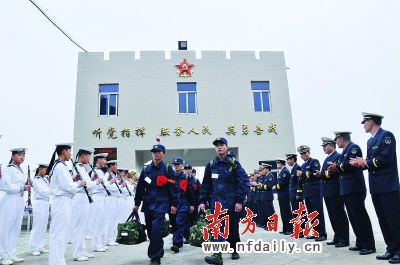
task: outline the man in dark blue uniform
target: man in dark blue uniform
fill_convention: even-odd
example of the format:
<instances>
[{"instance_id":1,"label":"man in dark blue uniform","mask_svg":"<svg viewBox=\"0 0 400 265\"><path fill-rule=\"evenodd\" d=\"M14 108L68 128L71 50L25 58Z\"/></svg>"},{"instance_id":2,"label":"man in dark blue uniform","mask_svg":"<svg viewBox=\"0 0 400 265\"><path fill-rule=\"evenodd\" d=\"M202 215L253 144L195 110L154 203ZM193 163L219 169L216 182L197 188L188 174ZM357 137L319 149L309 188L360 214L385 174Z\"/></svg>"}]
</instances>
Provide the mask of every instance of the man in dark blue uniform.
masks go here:
<instances>
[{"instance_id":1,"label":"man in dark blue uniform","mask_svg":"<svg viewBox=\"0 0 400 265\"><path fill-rule=\"evenodd\" d=\"M257 227L263 228L267 228L266 222L267 222L266 218L266 214L261 204L262 190L262 182L263 178L262 178L260 170L256 169L254 169L254 176L255 180L254 181L256 185L254 186L255 194L255 200L257 208Z\"/></svg>"},{"instance_id":2,"label":"man in dark blue uniform","mask_svg":"<svg viewBox=\"0 0 400 265\"><path fill-rule=\"evenodd\" d=\"M142 211L145 215L145 219L147 230L147 232L150 242L148 249L148 256L151 260L150 264L153 265L161 264L160 259L163 257L164 253L163 247L164 243L162 235L164 230L164 226L165 214L169 212L176 215L176 210L178 199L177 195L178 191L176 183L175 174L171 166L163 162L162 159L165 154L165 146L158 144L153 146L151 150L153 159L151 163L142 169L138 182L135 197L135 205L133 209L136 212L143 200Z\"/></svg>"},{"instance_id":3,"label":"man in dark blue uniform","mask_svg":"<svg viewBox=\"0 0 400 265\"><path fill-rule=\"evenodd\" d=\"M314 239L314 237L316 241L322 241L326 240L327 236L325 228L325 224L323 206L322 198L320 194L320 181L316 175L320 168L320 164L317 159L311 158L310 153L310 147L304 145L300 145L297 149L305 163L301 166L301 170L297 171L297 176L300 177L303 185L303 195L307 209L307 213L311 213L317 210L318 214L317 219L319 220L319 224L314 229L319 233L319 237L315 238L314 236L309 235L306 239Z\"/></svg>"},{"instance_id":4,"label":"man in dark blue uniform","mask_svg":"<svg viewBox=\"0 0 400 265\"><path fill-rule=\"evenodd\" d=\"M286 167L286 159L278 158L276 160L277 167L279 170L279 174L277 178L277 183L276 187L278 196L279 205L281 218L283 227L282 234L287 235L292 235L293 227L290 221L292 218L292 214L290 204L289 196L290 174L289 170Z\"/></svg>"},{"instance_id":5,"label":"man in dark blue uniform","mask_svg":"<svg viewBox=\"0 0 400 265\"><path fill-rule=\"evenodd\" d=\"M289 197L291 204L292 214L292 218L296 218L292 211L295 211L299 209L299 202L303 202L302 193L302 184L301 180L297 176L297 170L301 171L301 167L297 164L297 154L295 154L287 153L286 156L287 162L290 167L292 167L291 172L289 188ZM302 232L299 236L299 237L303 237L303 236Z\"/></svg>"},{"instance_id":6,"label":"man in dark blue uniform","mask_svg":"<svg viewBox=\"0 0 400 265\"><path fill-rule=\"evenodd\" d=\"M250 187L247 196L247 201L249 209L255 214L257 214L257 216L252 220L255 221L257 224L258 211L257 206L255 200L256 190L256 186L254 175L254 173L250 173L249 176L250 174L249 182L250 180Z\"/></svg>"},{"instance_id":7,"label":"man in dark blue uniform","mask_svg":"<svg viewBox=\"0 0 400 265\"><path fill-rule=\"evenodd\" d=\"M321 178L321 194L324 198L329 217L334 234L333 240L327 243L327 245L335 245L335 247L344 247L349 246L349 224L346 212L344 208L344 200L342 196L340 196L339 172L331 172L326 169L333 163L338 163L341 154L336 151L336 142L332 139L326 137L322 137L322 144L324 152L328 155L323 164L321 171L317 173L317 177Z\"/></svg>"},{"instance_id":8,"label":"man in dark blue uniform","mask_svg":"<svg viewBox=\"0 0 400 265\"><path fill-rule=\"evenodd\" d=\"M396 141L394 135L390 132L382 129L381 126L383 116L378 114L368 113L363 113L364 118L362 123L366 132L372 135L367 144L367 156L365 160L360 157L351 160L352 165L368 169L369 175L369 186L372 199L386 245L386 254L375 256L380 260L389 260L389 263L396 264L400 263L400 231L399 227L400 213L399 175L398 174L396 148Z\"/></svg>"},{"instance_id":9,"label":"man in dark blue uniform","mask_svg":"<svg viewBox=\"0 0 400 265\"><path fill-rule=\"evenodd\" d=\"M176 211L176 214L169 214L170 220L173 230L173 245L170 249L176 253L179 252L179 248L183 246L184 241L183 240L184 236L189 237L189 231L184 231L188 229L188 215L194 211L195 197L194 198L193 182L194 178L186 174L182 171L183 167L183 158L177 157L172 160L172 162L175 173L176 182L178 190L178 203Z\"/></svg>"},{"instance_id":10,"label":"man in dark blue uniform","mask_svg":"<svg viewBox=\"0 0 400 265\"><path fill-rule=\"evenodd\" d=\"M264 218L264 229L268 231L267 221L268 223L268 218L274 214L275 212L273 202L274 198L273 189L275 189L276 183L275 177L271 172L272 167L271 165L262 163L260 167L262 168L261 174L262 176L262 181L260 187L261 191L261 203L260 203L262 208L261 211L263 212Z\"/></svg>"},{"instance_id":11,"label":"man in dark blue uniform","mask_svg":"<svg viewBox=\"0 0 400 265\"><path fill-rule=\"evenodd\" d=\"M338 163L333 163L328 167L328 171L333 172L337 171L340 175L340 195L343 196L349 219L356 237L356 242L354 247L350 247L349 250L356 251L360 251L359 254L364 255L371 254L376 252L375 243L371 222L365 206L366 191L366 187L362 168L358 168L350 164L350 159L353 158L362 157L362 152L359 146L351 141L350 132L334 132L335 136L335 140L339 148L343 148L343 151L339 159Z\"/></svg>"},{"instance_id":12,"label":"man in dark blue uniform","mask_svg":"<svg viewBox=\"0 0 400 265\"><path fill-rule=\"evenodd\" d=\"M235 236L230 236L237 234L239 222L239 215L249 186L247 174L243 169L238 161L229 159L226 155L228 148L228 143L226 139L221 137L213 141L217 155L215 159L208 162L205 168L204 176L201 191L199 208L204 209L206 201L210 201L211 212L214 212L216 202L220 203L222 207L222 210L227 210L227 215L229 219L229 235L227 240L230 244L230 247L235 250L232 254L232 259L239 259L239 254L236 252L236 243L241 240ZM205 261L209 264L223 264L221 253L216 253L211 256L205 257ZM225 231L225 220L221 221L220 233L217 240L212 237L215 242L225 242L226 240L222 235Z\"/></svg>"}]
</instances>

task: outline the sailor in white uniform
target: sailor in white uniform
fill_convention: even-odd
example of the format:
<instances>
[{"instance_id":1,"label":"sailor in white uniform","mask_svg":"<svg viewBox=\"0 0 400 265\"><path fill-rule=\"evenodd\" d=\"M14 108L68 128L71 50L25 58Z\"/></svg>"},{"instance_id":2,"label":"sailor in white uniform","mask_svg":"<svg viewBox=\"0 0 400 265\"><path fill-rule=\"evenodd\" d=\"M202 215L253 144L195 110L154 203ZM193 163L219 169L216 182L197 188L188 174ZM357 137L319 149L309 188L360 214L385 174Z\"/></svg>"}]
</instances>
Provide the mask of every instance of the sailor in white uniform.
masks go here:
<instances>
[{"instance_id":1,"label":"sailor in white uniform","mask_svg":"<svg viewBox=\"0 0 400 265\"><path fill-rule=\"evenodd\" d=\"M110 191L111 195L107 197L106 215L105 232L105 242L107 246L118 246L119 244L115 242L116 238L117 222L118 221L116 217L118 214L118 198L122 192L121 188L119 186L116 182L117 166L117 160L112 160L105 162L109 170L106 172L105 176L107 180L109 186L108 190Z\"/></svg>"},{"instance_id":2,"label":"sailor in white uniform","mask_svg":"<svg viewBox=\"0 0 400 265\"><path fill-rule=\"evenodd\" d=\"M50 183L45 177L48 166L48 164L40 164L36 172L35 177L32 184L33 196L32 207L33 205L33 220L34 220L30 236L30 239L28 248L28 252L32 253L32 255L37 256L44 253L50 252L44 248L44 241L48 223L49 217L49 207L50 187Z\"/></svg>"},{"instance_id":3,"label":"sailor in white uniform","mask_svg":"<svg viewBox=\"0 0 400 265\"><path fill-rule=\"evenodd\" d=\"M0 255L1 263L6 265L23 261L23 258L18 258L15 254L18 239L20 234L25 203L23 197L24 191L28 191L31 189L30 182L26 183L23 171L20 166L25 161L25 156L26 148L16 148L11 150L12 154L11 160L8 166L2 170L2 190L6 193L2 199L0 206Z\"/></svg>"}]
</instances>

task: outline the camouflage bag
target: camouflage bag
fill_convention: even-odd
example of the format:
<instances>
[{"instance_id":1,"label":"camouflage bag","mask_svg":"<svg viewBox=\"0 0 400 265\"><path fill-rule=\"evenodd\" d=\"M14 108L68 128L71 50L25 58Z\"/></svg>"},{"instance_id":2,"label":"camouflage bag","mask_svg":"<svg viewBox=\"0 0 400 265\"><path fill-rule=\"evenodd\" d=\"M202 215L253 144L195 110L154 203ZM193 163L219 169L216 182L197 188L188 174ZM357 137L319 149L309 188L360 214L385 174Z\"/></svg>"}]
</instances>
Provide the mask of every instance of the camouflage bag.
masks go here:
<instances>
[{"instance_id":1,"label":"camouflage bag","mask_svg":"<svg viewBox=\"0 0 400 265\"><path fill-rule=\"evenodd\" d=\"M211 241L211 237L206 241L203 238L204 233L202 229L212 222L206 220L205 216L211 214L211 211L208 209L205 210L201 210L198 215L197 219L195 223L190 229L190 235L189 239L190 245L198 247L201 247L203 242L209 242Z\"/></svg>"},{"instance_id":2,"label":"camouflage bag","mask_svg":"<svg viewBox=\"0 0 400 265\"><path fill-rule=\"evenodd\" d=\"M131 245L132 244L138 244L146 241L147 240L146 231L145 233L146 227L144 224L141 224L140 219L137 212L133 211L125 223L118 224L118 232L116 242L123 244Z\"/></svg>"}]
</instances>

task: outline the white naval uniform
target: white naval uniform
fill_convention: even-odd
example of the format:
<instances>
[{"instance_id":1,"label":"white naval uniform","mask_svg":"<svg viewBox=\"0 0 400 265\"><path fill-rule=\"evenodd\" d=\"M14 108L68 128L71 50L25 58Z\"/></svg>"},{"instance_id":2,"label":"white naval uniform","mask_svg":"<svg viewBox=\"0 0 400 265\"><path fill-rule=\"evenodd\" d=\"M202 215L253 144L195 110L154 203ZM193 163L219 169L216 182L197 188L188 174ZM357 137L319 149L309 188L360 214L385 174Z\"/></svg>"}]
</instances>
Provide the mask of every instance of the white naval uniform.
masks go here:
<instances>
[{"instance_id":1,"label":"white naval uniform","mask_svg":"<svg viewBox=\"0 0 400 265\"><path fill-rule=\"evenodd\" d=\"M124 188L121 184L120 187L120 188L122 192L118 197L118 203L117 208L118 206L117 221L117 228L119 223L125 223L126 221L126 217L125 219L126 214L126 210L127 198L129 195L128 191L125 186ZM121 179L119 178L118 177L117 182L120 183Z\"/></svg>"},{"instance_id":2,"label":"white naval uniform","mask_svg":"<svg viewBox=\"0 0 400 265\"><path fill-rule=\"evenodd\" d=\"M72 212L73 214L73 225L74 229L73 240L73 259L77 258L85 254L85 238L87 234L87 227L89 219L89 213L91 205L89 201L88 197L83 187L80 187L73 198L72 202L73 208ZM98 182L96 181L91 181L91 180L85 167L82 163L76 163L76 168L85 182L87 187L88 192L92 190L97 186Z\"/></svg>"},{"instance_id":3,"label":"white naval uniform","mask_svg":"<svg viewBox=\"0 0 400 265\"><path fill-rule=\"evenodd\" d=\"M120 193L116 184L109 181L107 181L109 185L108 190L110 191L111 195L106 198L107 202L106 203L106 212L105 235L105 243L107 244L115 242L116 238L117 223L118 219L116 217L118 214L118 197ZM114 174L108 171L105 175L105 176L107 180L111 173L112 178L116 178Z\"/></svg>"},{"instance_id":4,"label":"white naval uniform","mask_svg":"<svg viewBox=\"0 0 400 265\"><path fill-rule=\"evenodd\" d=\"M135 192L134 187L128 179L127 184L127 186L130 191L132 196L128 196L127 199L125 209L125 216L124 218L126 222L126 220L132 212L133 210L134 204L134 200Z\"/></svg>"},{"instance_id":5,"label":"white naval uniform","mask_svg":"<svg viewBox=\"0 0 400 265\"><path fill-rule=\"evenodd\" d=\"M33 185L32 192L33 198L32 202L33 210L33 223L28 249L29 252L40 252L44 250L44 240L47 228L49 217L49 205L50 189L50 185L49 181L45 178L40 176L36 176L33 181Z\"/></svg>"},{"instance_id":6,"label":"white naval uniform","mask_svg":"<svg viewBox=\"0 0 400 265\"><path fill-rule=\"evenodd\" d=\"M23 172L21 168L13 164L9 164L6 168L2 168L2 190L6 193L2 199L0 205L0 259L11 259L15 254L18 239L20 234L24 209L24 200L23 195L25 182Z\"/></svg>"},{"instance_id":7,"label":"white naval uniform","mask_svg":"<svg viewBox=\"0 0 400 265\"><path fill-rule=\"evenodd\" d=\"M64 161L57 160L54 165L51 174L50 190L52 195L54 195L51 213L50 234L49 245L50 249L49 258L49 265L66 265L64 254L65 254L69 224L70 224L72 215L72 199L79 186L77 182L73 182L72 177L73 173L68 168Z\"/></svg>"},{"instance_id":8,"label":"white naval uniform","mask_svg":"<svg viewBox=\"0 0 400 265\"><path fill-rule=\"evenodd\" d=\"M91 211L90 216L92 225L93 225L91 229L92 233L91 232L92 242L91 240L93 250L97 250L103 248L104 248L101 241L102 237L102 233L104 229L105 223L106 201L107 193L101 184L95 187L92 191L93 195L93 202L91 206ZM97 177L103 179L104 183L108 191L109 188L109 184L102 170L98 167L94 167L94 172L92 172L92 175L96 173Z\"/></svg>"}]
</instances>

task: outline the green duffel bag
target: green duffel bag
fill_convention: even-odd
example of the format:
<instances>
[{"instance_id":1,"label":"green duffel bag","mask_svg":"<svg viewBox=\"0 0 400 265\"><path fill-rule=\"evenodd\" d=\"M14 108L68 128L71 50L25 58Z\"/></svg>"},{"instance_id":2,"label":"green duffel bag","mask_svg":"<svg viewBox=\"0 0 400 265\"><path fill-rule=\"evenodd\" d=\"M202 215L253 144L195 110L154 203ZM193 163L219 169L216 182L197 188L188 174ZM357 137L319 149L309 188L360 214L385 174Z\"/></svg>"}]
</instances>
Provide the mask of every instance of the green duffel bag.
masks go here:
<instances>
[{"instance_id":1,"label":"green duffel bag","mask_svg":"<svg viewBox=\"0 0 400 265\"><path fill-rule=\"evenodd\" d=\"M147 240L146 231L145 233L146 227L144 224L141 224L140 219L137 212L133 211L130 215L125 223L118 224L118 232L116 242L127 245L138 244L146 241Z\"/></svg>"},{"instance_id":2,"label":"green duffel bag","mask_svg":"<svg viewBox=\"0 0 400 265\"><path fill-rule=\"evenodd\" d=\"M204 233L203 228L207 226L207 225L211 223L211 221L206 221L208 220L204 217L207 215L211 214L211 212L208 208L207 210L200 210L195 223L190 229L190 234L189 241L190 245L198 247L201 247L203 242L207 242L211 242L211 237L206 241L203 238Z\"/></svg>"}]
</instances>

